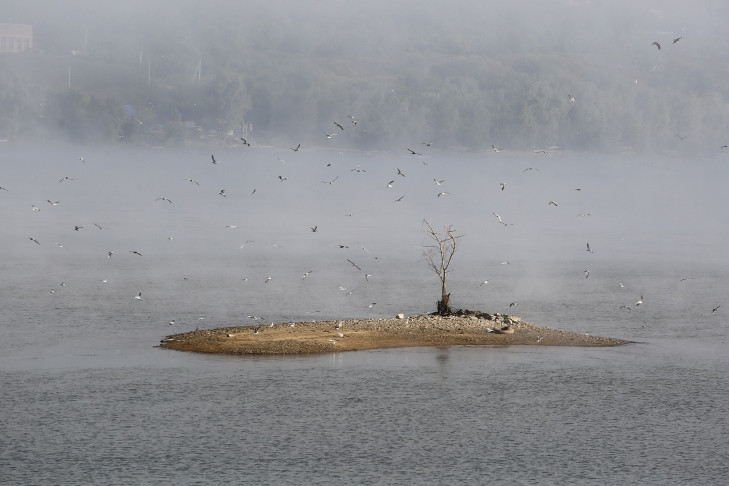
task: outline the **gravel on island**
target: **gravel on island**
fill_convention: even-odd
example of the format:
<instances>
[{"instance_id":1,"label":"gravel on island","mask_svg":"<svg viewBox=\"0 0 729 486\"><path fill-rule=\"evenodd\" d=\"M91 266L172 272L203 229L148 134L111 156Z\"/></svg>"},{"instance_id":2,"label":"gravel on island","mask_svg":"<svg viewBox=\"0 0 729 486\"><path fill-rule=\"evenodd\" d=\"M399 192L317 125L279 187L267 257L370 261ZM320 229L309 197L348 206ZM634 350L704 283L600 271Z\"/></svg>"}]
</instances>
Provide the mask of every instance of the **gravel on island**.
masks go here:
<instances>
[{"instance_id":1,"label":"gravel on island","mask_svg":"<svg viewBox=\"0 0 729 486\"><path fill-rule=\"evenodd\" d=\"M390 319L358 319L326 321L278 323L268 325L231 327L207 330L200 330L168 336L161 341L160 348L218 354L249 355L267 355L323 353L401 347L475 345L527 345L601 347L617 346L632 343L627 340L595 336L537 326L522 320L519 316L469 311L459 311L450 316L426 315L405 316L401 314Z\"/></svg>"}]
</instances>

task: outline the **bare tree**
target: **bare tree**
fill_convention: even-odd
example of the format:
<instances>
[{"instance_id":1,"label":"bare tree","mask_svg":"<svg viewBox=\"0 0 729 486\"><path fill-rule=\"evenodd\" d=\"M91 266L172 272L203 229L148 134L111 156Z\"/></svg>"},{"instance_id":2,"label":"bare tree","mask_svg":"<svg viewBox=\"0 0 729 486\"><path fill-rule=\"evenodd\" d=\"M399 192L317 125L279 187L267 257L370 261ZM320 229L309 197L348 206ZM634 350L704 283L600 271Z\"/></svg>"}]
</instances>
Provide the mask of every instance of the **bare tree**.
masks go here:
<instances>
[{"instance_id":1,"label":"bare tree","mask_svg":"<svg viewBox=\"0 0 729 486\"><path fill-rule=\"evenodd\" d=\"M447 277L449 272L449 268L458 245L459 239L462 235L456 235L452 225L444 227L444 233L440 234L435 231L430 223L423 219L423 229L426 234L435 244L431 245L425 245L423 252L429 266L438 276L442 284L441 288L442 292L441 300L437 301L437 313L440 315L447 315L451 313L451 309L449 305L450 293L447 292Z\"/></svg>"}]
</instances>

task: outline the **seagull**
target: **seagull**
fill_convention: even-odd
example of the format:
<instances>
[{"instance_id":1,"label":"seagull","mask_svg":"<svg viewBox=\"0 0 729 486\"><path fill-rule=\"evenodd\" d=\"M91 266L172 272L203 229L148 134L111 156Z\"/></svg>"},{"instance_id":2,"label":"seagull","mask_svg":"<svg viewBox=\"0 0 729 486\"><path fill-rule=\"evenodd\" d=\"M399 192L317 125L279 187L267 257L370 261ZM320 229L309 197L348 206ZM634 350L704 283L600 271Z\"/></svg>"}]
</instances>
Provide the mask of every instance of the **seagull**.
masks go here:
<instances>
[{"instance_id":1,"label":"seagull","mask_svg":"<svg viewBox=\"0 0 729 486\"><path fill-rule=\"evenodd\" d=\"M411 155L423 155L420 153L416 152L409 148L406 149L410 152Z\"/></svg>"},{"instance_id":2,"label":"seagull","mask_svg":"<svg viewBox=\"0 0 729 486\"><path fill-rule=\"evenodd\" d=\"M29 237L30 241L32 241L39 245L41 244L33 237Z\"/></svg>"},{"instance_id":3,"label":"seagull","mask_svg":"<svg viewBox=\"0 0 729 486\"><path fill-rule=\"evenodd\" d=\"M496 147L492 144L491 146L494 151L498 153L499 152L505 149L502 148L498 148Z\"/></svg>"},{"instance_id":4,"label":"seagull","mask_svg":"<svg viewBox=\"0 0 729 486\"><path fill-rule=\"evenodd\" d=\"M312 232L317 232L318 228L318 225L314 225L316 226L310 228Z\"/></svg>"},{"instance_id":5,"label":"seagull","mask_svg":"<svg viewBox=\"0 0 729 486\"><path fill-rule=\"evenodd\" d=\"M712 309L712 313L714 313L720 308L720 304L719 306L717 306Z\"/></svg>"},{"instance_id":6,"label":"seagull","mask_svg":"<svg viewBox=\"0 0 729 486\"><path fill-rule=\"evenodd\" d=\"M337 135L334 133L325 133L327 132L324 133L326 138L329 139L330 139Z\"/></svg>"},{"instance_id":7,"label":"seagull","mask_svg":"<svg viewBox=\"0 0 729 486\"><path fill-rule=\"evenodd\" d=\"M503 191L505 189L506 183L502 182L500 182L501 190Z\"/></svg>"},{"instance_id":8,"label":"seagull","mask_svg":"<svg viewBox=\"0 0 729 486\"><path fill-rule=\"evenodd\" d=\"M289 148L293 151L296 152L298 152L300 148L300 144L299 144L294 148Z\"/></svg>"},{"instance_id":9,"label":"seagull","mask_svg":"<svg viewBox=\"0 0 729 486\"><path fill-rule=\"evenodd\" d=\"M352 126L357 124L357 120L351 115L347 115L346 117L351 119Z\"/></svg>"},{"instance_id":10,"label":"seagull","mask_svg":"<svg viewBox=\"0 0 729 486\"><path fill-rule=\"evenodd\" d=\"M677 136L681 141L685 140L688 136L682 136L678 134L676 134L676 138Z\"/></svg>"},{"instance_id":11,"label":"seagull","mask_svg":"<svg viewBox=\"0 0 729 486\"><path fill-rule=\"evenodd\" d=\"M218 163L219 162L215 159L214 155L211 155L212 163L212 164L217 165Z\"/></svg>"},{"instance_id":12,"label":"seagull","mask_svg":"<svg viewBox=\"0 0 729 486\"><path fill-rule=\"evenodd\" d=\"M376 302L371 303L369 306L368 304L368 308L371 308L376 305Z\"/></svg>"},{"instance_id":13,"label":"seagull","mask_svg":"<svg viewBox=\"0 0 729 486\"><path fill-rule=\"evenodd\" d=\"M356 268L361 271L362 269L356 264L351 260L349 259L346 260Z\"/></svg>"},{"instance_id":14,"label":"seagull","mask_svg":"<svg viewBox=\"0 0 729 486\"><path fill-rule=\"evenodd\" d=\"M85 163L85 161L84 157L81 156L77 159L83 163Z\"/></svg>"},{"instance_id":15,"label":"seagull","mask_svg":"<svg viewBox=\"0 0 729 486\"><path fill-rule=\"evenodd\" d=\"M311 273L312 273L312 271L309 271L305 272L302 276L302 280L307 278L306 277Z\"/></svg>"},{"instance_id":16,"label":"seagull","mask_svg":"<svg viewBox=\"0 0 729 486\"><path fill-rule=\"evenodd\" d=\"M591 253L595 253L594 252L591 248L589 242L586 245L586 251Z\"/></svg>"},{"instance_id":17,"label":"seagull","mask_svg":"<svg viewBox=\"0 0 729 486\"><path fill-rule=\"evenodd\" d=\"M103 230L104 228L98 224L97 223L93 223L95 227L96 226L99 230Z\"/></svg>"},{"instance_id":18,"label":"seagull","mask_svg":"<svg viewBox=\"0 0 729 486\"><path fill-rule=\"evenodd\" d=\"M622 305L618 308L620 309L624 308L628 310L629 311L631 311L631 309L629 306L625 305Z\"/></svg>"},{"instance_id":19,"label":"seagull","mask_svg":"<svg viewBox=\"0 0 729 486\"><path fill-rule=\"evenodd\" d=\"M338 245L340 249L345 249L350 248L346 245L340 244Z\"/></svg>"},{"instance_id":20,"label":"seagull","mask_svg":"<svg viewBox=\"0 0 729 486\"><path fill-rule=\"evenodd\" d=\"M278 157L275 158L281 162L281 163L285 165L285 161L282 159Z\"/></svg>"},{"instance_id":21,"label":"seagull","mask_svg":"<svg viewBox=\"0 0 729 486\"><path fill-rule=\"evenodd\" d=\"M681 38L682 40L682 35L681 37L675 38L674 38L672 43L674 44L678 42Z\"/></svg>"},{"instance_id":22,"label":"seagull","mask_svg":"<svg viewBox=\"0 0 729 486\"><path fill-rule=\"evenodd\" d=\"M337 179L338 181L338 176L336 177L330 181L322 181L322 183L328 183L326 184L332 185Z\"/></svg>"},{"instance_id":23,"label":"seagull","mask_svg":"<svg viewBox=\"0 0 729 486\"><path fill-rule=\"evenodd\" d=\"M513 307L518 305L518 303L516 302L511 302L509 305L509 307Z\"/></svg>"},{"instance_id":24,"label":"seagull","mask_svg":"<svg viewBox=\"0 0 729 486\"><path fill-rule=\"evenodd\" d=\"M587 270L584 270L585 278L588 278L590 273L589 269L585 269Z\"/></svg>"},{"instance_id":25,"label":"seagull","mask_svg":"<svg viewBox=\"0 0 729 486\"><path fill-rule=\"evenodd\" d=\"M219 191L219 195L223 197L227 197L226 191L225 189L222 189Z\"/></svg>"},{"instance_id":26,"label":"seagull","mask_svg":"<svg viewBox=\"0 0 729 486\"><path fill-rule=\"evenodd\" d=\"M134 296L134 299L137 300L141 300L142 293L140 292L139 291L138 295Z\"/></svg>"},{"instance_id":27,"label":"seagull","mask_svg":"<svg viewBox=\"0 0 729 486\"><path fill-rule=\"evenodd\" d=\"M488 283L488 280L485 280L479 285L482 286Z\"/></svg>"},{"instance_id":28,"label":"seagull","mask_svg":"<svg viewBox=\"0 0 729 486\"><path fill-rule=\"evenodd\" d=\"M172 202L169 198L165 197L159 197L154 200L159 201L159 200L166 201L169 203L173 203Z\"/></svg>"},{"instance_id":29,"label":"seagull","mask_svg":"<svg viewBox=\"0 0 729 486\"><path fill-rule=\"evenodd\" d=\"M191 178L186 179L188 182L193 183L199 186L200 185L199 182Z\"/></svg>"},{"instance_id":30,"label":"seagull","mask_svg":"<svg viewBox=\"0 0 729 486\"><path fill-rule=\"evenodd\" d=\"M637 301L635 305L637 306L643 304L643 295L641 295L640 299Z\"/></svg>"},{"instance_id":31,"label":"seagull","mask_svg":"<svg viewBox=\"0 0 729 486\"><path fill-rule=\"evenodd\" d=\"M63 178L59 180L59 183L63 182L67 180L73 181L74 179L68 176L67 176L63 177Z\"/></svg>"},{"instance_id":32,"label":"seagull","mask_svg":"<svg viewBox=\"0 0 729 486\"><path fill-rule=\"evenodd\" d=\"M83 229L83 226L78 226L77 224L74 228L75 231L80 231L78 230Z\"/></svg>"},{"instance_id":33,"label":"seagull","mask_svg":"<svg viewBox=\"0 0 729 486\"><path fill-rule=\"evenodd\" d=\"M397 175L401 175L399 176L405 177L405 175L398 167L397 170Z\"/></svg>"},{"instance_id":34,"label":"seagull","mask_svg":"<svg viewBox=\"0 0 729 486\"><path fill-rule=\"evenodd\" d=\"M339 128L339 129L343 131L344 129L342 125L335 121L332 123Z\"/></svg>"},{"instance_id":35,"label":"seagull","mask_svg":"<svg viewBox=\"0 0 729 486\"><path fill-rule=\"evenodd\" d=\"M0 185L0 190L3 190L8 191L5 187L1 187Z\"/></svg>"},{"instance_id":36,"label":"seagull","mask_svg":"<svg viewBox=\"0 0 729 486\"><path fill-rule=\"evenodd\" d=\"M575 101L575 99L573 95L569 94L568 95L568 100L570 103L574 103Z\"/></svg>"},{"instance_id":37,"label":"seagull","mask_svg":"<svg viewBox=\"0 0 729 486\"><path fill-rule=\"evenodd\" d=\"M238 227L238 225L226 225L226 228L233 229L237 229Z\"/></svg>"},{"instance_id":38,"label":"seagull","mask_svg":"<svg viewBox=\"0 0 729 486\"><path fill-rule=\"evenodd\" d=\"M499 263L502 265L507 265L511 263L508 261L504 261Z\"/></svg>"},{"instance_id":39,"label":"seagull","mask_svg":"<svg viewBox=\"0 0 729 486\"><path fill-rule=\"evenodd\" d=\"M651 45L655 45L658 49L659 50L661 49L661 45L657 41L653 41Z\"/></svg>"},{"instance_id":40,"label":"seagull","mask_svg":"<svg viewBox=\"0 0 729 486\"><path fill-rule=\"evenodd\" d=\"M536 342L538 343L542 341L543 337L544 336L538 336Z\"/></svg>"},{"instance_id":41,"label":"seagull","mask_svg":"<svg viewBox=\"0 0 729 486\"><path fill-rule=\"evenodd\" d=\"M130 250L129 252L139 256L141 256L143 255L139 252L135 250Z\"/></svg>"},{"instance_id":42,"label":"seagull","mask_svg":"<svg viewBox=\"0 0 729 486\"><path fill-rule=\"evenodd\" d=\"M441 192L437 194L437 197L446 196L444 195L448 195L451 193L447 192Z\"/></svg>"},{"instance_id":43,"label":"seagull","mask_svg":"<svg viewBox=\"0 0 729 486\"><path fill-rule=\"evenodd\" d=\"M286 181L287 179L288 178L280 175L279 174L278 178L280 182Z\"/></svg>"},{"instance_id":44,"label":"seagull","mask_svg":"<svg viewBox=\"0 0 729 486\"><path fill-rule=\"evenodd\" d=\"M550 201L549 200L548 205L554 205L556 207L558 206L556 202L554 201Z\"/></svg>"},{"instance_id":45,"label":"seagull","mask_svg":"<svg viewBox=\"0 0 729 486\"><path fill-rule=\"evenodd\" d=\"M393 202L398 202L402 201L402 200L404 197L404 195L400 197Z\"/></svg>"},{"instance_id":46,"label":"seagull","mask_svg":"<svg viewBox=\"0 0 729 486\"><path fill-rule=\"evenodd\" d=\"M108 251L107 254L107 259L111 259L112 255L113 257L114 252L112 251Z\"/></svg>"},{"instance_id":47,"label":"seagull","mask_svg":"<svg viewBox=\"0 0 729 486\"><path fill-rule=\"evenodd\" d=\"M33 205L32 206L32 210L35 211L40 211L40 210L37 206Z\"/></svg>"},{"instance_id":48,"label":"seagull","mask_svg":"<svg viewBox=\"0 0 729 486\"><path fill-rule=\"evenodd\" d=\"M266 278L264 283L268 283L272 278L273 277L270 276L266 277Z\"/></svg>"},{"instance_id":49,"label":"seagull","mask_svg":"<svg viewBox=\"0 0 729 486\"><path fill-rule=\"evenodd\" d=\"M539 169L531 167L527 167L529 168L525 168L522 172L531 171L540 171ZM547 153L546 151L534 151L537 152L542 152Z\"/></svg>"},{"instance_id":50,"label":"seagull","mask_svg":"<svg viewBox=\"0 0 729 486\"><path fill-rule=\"evenodd\" d=\"M486 327L487 334L488 333L494 333L495 331L489 327Z\"/></svg>"},{"instance_id":51,"label":"seagull","mask_svg":"<svg viewBox=\"0 0 729 486\"><path fill-rule=\"evenodd\" d=\"M47 200L48 203L52 206L56 206L61 202L59 201L55 201Z\"/></svg>"},{"instance_id":52,"label":"seagull","mask_svg":"<svg viewBox=\"0 0 729 486\"><path fill-rule=\"evenodd\" d=\"M245 146L250 146L250 144L245 138L241 137L239 137L241 141L242 141Z\"/></svg>"},{"instance_id":53,"label":"seagull","mask_svg":"<svg viewBox=\"0 0 729 486\"><path fill-rule=\"evenodd\" d=\"M393 183L396 181L392 180L387 183L387 187L389 188L393 187Z\"/></svg>"},{"instance_id":54,"label":"seagull","mask_svg":"<svg viewBox=\"0 0 729 486\"><path fill-rule=\"evenodd\" d=\"M445 182L445 180L440 180L440 181L434 178L433 181L434 181L436 185L440 186L441 184Z\"/></svg>"}]
</instances>

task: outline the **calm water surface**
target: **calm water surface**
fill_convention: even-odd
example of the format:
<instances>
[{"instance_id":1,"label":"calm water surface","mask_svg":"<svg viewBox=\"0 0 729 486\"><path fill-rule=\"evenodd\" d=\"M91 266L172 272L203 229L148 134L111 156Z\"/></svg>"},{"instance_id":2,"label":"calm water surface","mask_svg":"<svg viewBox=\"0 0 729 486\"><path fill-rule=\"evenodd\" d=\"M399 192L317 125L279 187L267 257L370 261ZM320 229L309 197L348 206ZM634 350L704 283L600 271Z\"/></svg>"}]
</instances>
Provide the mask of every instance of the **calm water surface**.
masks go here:
<instances>
[{"instance_id":1,"label":"calm water surface","mask_svg":"<svg viewBox=\"0 0 729 486\"><path fill-rule=\"evenodd\" d=\"M9 223L0 236L4 258L0 266L0 475L4 484L721 484L729 473L729 371L727 318L726 216L711 209L727 197L706 173L719 170L712 160L699 167L679 161L605 160L552 159L429 156L427 165L408 157L313 153L279 163L275 151L219 153L220 167L209 167L209 153L85 152L86 165L80 167L75 149L48 153L7 148L2 154L1 217ZM458 307L517 313L537 325L635 340L636 344L610 349L557 348L540 346L421 348L342 353L300 357L218 357L156 349L161 338L175 332L257 322L249 314L272 322L421 313L433 309L438 287L421 258L422 217L454 224L466 235L449 285ZM398 167L407 173L396 193L386 186ZM681 217L707 213L717 224L698 233L704 222ZM681 193L673 189L701 180L705 187ZM515 194L501 194L498 183L504 179ZM500 226L491 212L497 212L514 227ZM74 177L74 187L57 181L66 175ZM350 258L365 270L360 274L345 259ZM540 163L539 174L521 171ZM435 197L442 189L451 192L449 199ZM658 181L650 175L662 164ZM584 251L588 240L596 253ZM546 204L559 198L558 209Z\"/></svg>"}]
</instances>

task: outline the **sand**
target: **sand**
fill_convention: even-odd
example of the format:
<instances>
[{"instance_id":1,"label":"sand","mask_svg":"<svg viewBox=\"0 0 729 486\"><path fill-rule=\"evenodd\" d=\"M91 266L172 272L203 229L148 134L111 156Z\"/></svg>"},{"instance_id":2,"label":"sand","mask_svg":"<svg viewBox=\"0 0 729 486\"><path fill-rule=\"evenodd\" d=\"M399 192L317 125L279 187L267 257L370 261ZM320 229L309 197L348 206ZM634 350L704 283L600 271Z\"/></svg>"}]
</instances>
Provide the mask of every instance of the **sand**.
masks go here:
<instances>
[{"instance_id":1,"label":"sand","mask_svg":"<svg viewBox=\"0 0 729 486\"><path fill-rule=\"evenodd\" d=\"M298 322L256 326L245 326L196 331L168 336L161 341L160 348L219 354L248 355L271 355L337 352L400 347L474 345L502 345L576 346L593 347L620 346L631 342L626 340L602 337L541 327L522 320L517 316L464 311L457 315L445 317L429 315L403 316L387 319L359 319L332 321Z\"/></svg>"}]
</instances>

